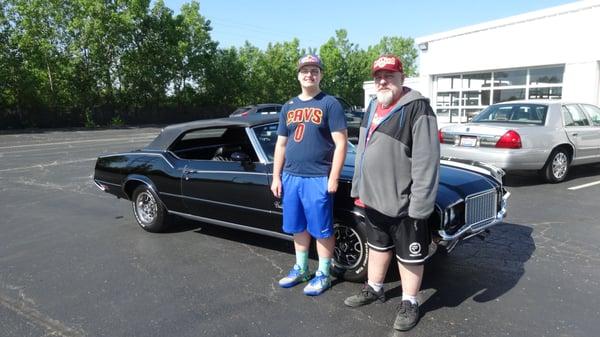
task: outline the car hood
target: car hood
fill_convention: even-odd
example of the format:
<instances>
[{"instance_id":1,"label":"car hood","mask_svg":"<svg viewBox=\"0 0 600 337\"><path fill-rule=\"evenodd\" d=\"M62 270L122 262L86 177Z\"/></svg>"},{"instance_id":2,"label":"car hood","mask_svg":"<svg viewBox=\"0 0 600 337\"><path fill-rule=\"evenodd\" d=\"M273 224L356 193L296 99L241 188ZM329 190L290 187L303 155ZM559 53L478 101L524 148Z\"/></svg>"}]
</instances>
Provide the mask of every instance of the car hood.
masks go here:
<instances>
[{"instance_id":1,"label":"car hood","mask_svg":"<svg viewBox=\"0 0 600 337\"><path fill-rule=\"evenodd\" d=\"M496 188L497 184L492 177L487 177L483 174L449 166L442 164L440 167L440 176L439 187L436 202L437 205L443 208L467 196L485 190ZM355 158L356 154L348 152L341 176L342 180L352 181Z\"/></svg>"}]
</instances>

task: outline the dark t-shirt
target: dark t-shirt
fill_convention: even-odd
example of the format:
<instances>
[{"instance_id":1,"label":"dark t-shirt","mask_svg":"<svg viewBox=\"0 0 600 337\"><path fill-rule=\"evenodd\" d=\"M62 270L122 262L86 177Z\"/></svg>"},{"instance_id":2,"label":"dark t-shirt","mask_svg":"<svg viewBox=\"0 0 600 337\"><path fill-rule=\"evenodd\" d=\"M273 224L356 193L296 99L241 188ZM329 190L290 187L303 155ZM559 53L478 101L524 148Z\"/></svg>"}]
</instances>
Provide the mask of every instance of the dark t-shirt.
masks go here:
<instances>
[{"instance_id":1,"label":"dark t-shirt","mask_svg":"<svg viewBox=\"0 0 600 337\"><path fill-rule=\"evenodd\" d=\"M331 132L346 130L346 121L342 105L333 97L322 92L306 102L297 97L293 98L284 104L281 110L277 134L288 138L285 156L284 172L289 174L308 177L323 176L329 176L335 145L331 136Z\"/></svg>"}]
</instances>

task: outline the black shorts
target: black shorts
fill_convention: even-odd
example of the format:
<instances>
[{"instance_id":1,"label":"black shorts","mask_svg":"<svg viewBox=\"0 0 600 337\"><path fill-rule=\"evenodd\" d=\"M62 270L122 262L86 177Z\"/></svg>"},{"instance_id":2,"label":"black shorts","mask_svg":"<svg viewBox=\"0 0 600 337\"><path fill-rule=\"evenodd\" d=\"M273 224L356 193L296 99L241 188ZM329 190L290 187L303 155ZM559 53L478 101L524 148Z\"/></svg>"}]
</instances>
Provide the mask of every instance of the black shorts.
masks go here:
<instances>
[{"instance_id":1,"label":"black shorts","mask_svg":"<svg viewBox=\"0 0 600 337\"><path fill-rule=\"evenodd\" d=\"M431 234L428 227L427 220L422 220L412 219L407 216L403 217L389 217L371 208L367 207L365 211L367 228L367 239L370 249L382 252L386 252L395 249L396 257L399 262L418 265L423 264L428 257Z\"/></svg>"}]
</instances>

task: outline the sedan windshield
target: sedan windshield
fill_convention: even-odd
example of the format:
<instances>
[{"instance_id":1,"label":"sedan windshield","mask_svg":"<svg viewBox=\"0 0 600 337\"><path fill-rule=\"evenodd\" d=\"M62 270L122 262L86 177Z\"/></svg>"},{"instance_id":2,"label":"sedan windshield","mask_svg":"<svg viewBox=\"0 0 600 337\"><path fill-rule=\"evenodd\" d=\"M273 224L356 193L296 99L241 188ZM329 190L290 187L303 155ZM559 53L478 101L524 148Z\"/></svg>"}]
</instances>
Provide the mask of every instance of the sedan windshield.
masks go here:
<instances>
[{"instance_id":1,"label":"sedan windshield","mask_svg":"<svg viewBox=\"0 0 600 337\"><path fill-rule=\"evenodd\" d=\"M510 123L535 124L543 125L546 118L548 107L547 105L521 103L517 104L499 104L490 106L473 118L472 122L483 123L495 123L493 122Z\"/></svg>"}]
</instances>

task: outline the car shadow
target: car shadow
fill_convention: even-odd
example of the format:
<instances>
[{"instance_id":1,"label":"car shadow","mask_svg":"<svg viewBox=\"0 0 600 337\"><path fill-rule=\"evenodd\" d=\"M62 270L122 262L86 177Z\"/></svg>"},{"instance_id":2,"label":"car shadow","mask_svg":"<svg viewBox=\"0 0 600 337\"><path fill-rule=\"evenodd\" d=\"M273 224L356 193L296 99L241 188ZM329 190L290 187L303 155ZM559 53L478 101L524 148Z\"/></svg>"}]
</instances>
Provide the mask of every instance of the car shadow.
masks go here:
<instances>
[{"instance_id":1,"label":"car shadow","mask_svg":"<svg viewBox=\"0 0 600 337\"><path fill-rule=\"evenodd\" d=\"M189 231L196 230L202 226L202 223L184 218L177 216L169 215L167 219L168 223L167 229L157 234L169 234L185 232Z\"/></svg>"},{"instance_id":2,"label":"car shadow","mask_svg":"<svg viewBox=\"0 0 600 337\"><path fill-rule=\"evenodd\" d=\"M548 184L540 175L537 171L510 171L504 178L504 184L508 187L523 187L537 185ZM582 165L571 167L566 178L562 183L581 178L596 177L600 177L600 164L588 164L586 165Z\"/></svg>"},{"instance_id":3,"label":"car shadow","mask_svg":"<svg viewBox=\"0 0 600 337\"><path fill-rule=\"evenodd\" d=\"M474 238L460 244L447 256L436 254L426 266L421 292L423 299L421 309L424 314L446 307L457 307L470 297L476 302L488 302L496 299L510 290L519 282L525 271L524 265L531 257L536 248L532 236L532 228L527 226L509 223L502 223L491 229L490 234L484 241ZM386 298L402 297L402 290L400 285L386 292Z\"/></svg>"},{"instance_id":4,"label":"car shadow","mask_svg":"<svg viewBox=\"0 0 600 337\"><path fill-rule=\"evenodd\" d=\"M290 255L292 259L295 253L293 241L280 238L270 237L260 234L240 230L207 223L190 221L192 220L183 219L182 221L186 221L195 223L194 232L199 234L206 235L230 241L234 241L239 243L276 251ZM316 240L312 239L309 251L309 258L312 260L318 261L318 256L316 250ZM343 278L334 277L331 282L331 285L334 286L339 283L344 282ZM336 274L332 272L334 276Z\"/></svg>"}]
</instances>

